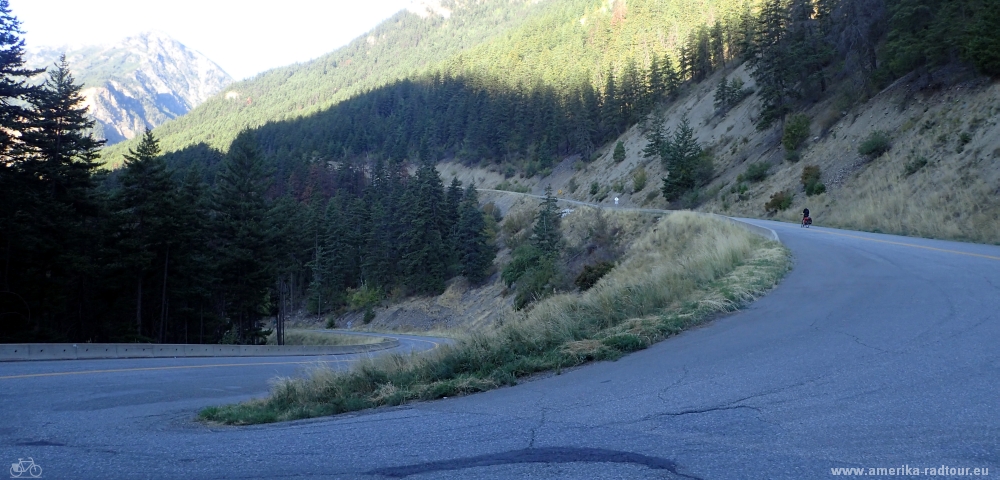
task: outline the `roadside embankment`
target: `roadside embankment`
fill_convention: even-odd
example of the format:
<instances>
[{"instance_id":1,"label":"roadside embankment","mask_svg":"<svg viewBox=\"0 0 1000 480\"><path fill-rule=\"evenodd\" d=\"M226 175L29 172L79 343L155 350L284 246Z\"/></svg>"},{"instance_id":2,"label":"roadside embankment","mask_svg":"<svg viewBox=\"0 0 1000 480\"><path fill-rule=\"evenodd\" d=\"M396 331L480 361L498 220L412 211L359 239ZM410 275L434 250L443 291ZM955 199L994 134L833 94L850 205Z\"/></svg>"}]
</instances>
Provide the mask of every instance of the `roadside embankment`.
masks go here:
<instances>
[{"instance_id":1,"label":"roadside embankment","mask_svg":"<svg viewBox=\"0 0 1000 480\"><path fill-rule=\"evenodd\" d=\"M205 409L200 415L203 420L232 424L266 423L335 414L355 410L472 393L514 384L532 374L570 367L597 360L613 360L714 318L716 314L734 311L767 292L785 275L791 263L788 250L739 224L689 212L675 212L664 217L632 244L620 264L587 291L559 294L540 301L533 308L497 320L490 328L470 335L429 355L391 354L360 362L347 372L319 368L304 378L284 379L275 384L269 397L239 404Z\"/></svg>"}]
</instances>

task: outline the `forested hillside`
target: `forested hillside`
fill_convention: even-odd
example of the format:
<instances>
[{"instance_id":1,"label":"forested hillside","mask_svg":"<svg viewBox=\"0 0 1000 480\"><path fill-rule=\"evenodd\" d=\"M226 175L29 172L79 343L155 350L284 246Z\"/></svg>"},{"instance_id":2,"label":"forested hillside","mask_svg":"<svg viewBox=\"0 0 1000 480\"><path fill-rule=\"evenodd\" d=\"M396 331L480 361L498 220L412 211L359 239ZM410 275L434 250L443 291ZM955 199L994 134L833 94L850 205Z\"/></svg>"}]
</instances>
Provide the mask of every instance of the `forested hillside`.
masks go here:
<instances>
[{"instance_id":1,"label":"forested hillside","mask_svg":"<svg viewBox=\"0 0 1000 480\"><path fill-rule=\"evenodd\" d=\"M447 188L433 164L445 160L492 169L506 176L544 176L567 157L586 172L598 157L611 167L637 155L619 139L622 133L643 130L642 157L661 166L648 199L662 195L670 208L695 207L718 199L724 182L737 197L769 174L770 164L752 164L751 154L781 145L785 163L795 165L811 134L809 109L845 96L844 107L856 106L906 75L933 77L943 64L984 75L1000 75L1000 20L988 0L763 0L759 1L585 0L446 2L451 16L398 15L345 48L316 61L263 73L139 139L104 151L84 134L90 126L80 106L80 88L65 65L51 71L41 88L27 81L40 73L24 69L20 26L4 0L0 0L0 137L3 141L0 183L0 244L4 249L1 307L2 339L117 340L256 343L265 335L263 320L303 308L315 313L352 310L367 312L384 299L441 293L448 279L461 274L474 282L492 278L499 214L479 204L474 184L452 181ZM531 240L514 253L502 276L522 309L551 292L568 259L554 227L559 224L550 199L530 221ZM706 138L700 131L737 110L752 120L756 140ZM715 91L711 114L690 118L697 92ZM801 176L809 196L825 190L819 170ZM596 198L625 188L595 181L581 190ZM769 210L788 208L795 192L772 195ZM109 174L96 167L99 154L120 168ZM884 153L887 142L873 136L869 154ZM634 190L646 189L646 174L631 176ZM724 178L735 165L743 171L733 184Z\"/></svg>"},{"instance_id":2,"label":"forested hillside","mask_svg":"<svg viewBox=\"0 0 1000 480\"><path fill-rule=\"evenodd\" d=\"M260 126L268 122L304 117L324 110L335 104L358 94L422 72L461 51L495 37L519 24L536 11L546 7L547 1L539 5L532 2L462 2L460 9L450 2L455 12L446 18L440 15L420 16L408 11L400 12L341 49L309 62L270 70L252 78L231 84L229 88L189 114L158 129L157 133L166 153L200 143L219 150L226 150L239 131ZM135 143L106 151L105 159L113 165L120 165L123 153Z\"/></svg>"}]
</instances>

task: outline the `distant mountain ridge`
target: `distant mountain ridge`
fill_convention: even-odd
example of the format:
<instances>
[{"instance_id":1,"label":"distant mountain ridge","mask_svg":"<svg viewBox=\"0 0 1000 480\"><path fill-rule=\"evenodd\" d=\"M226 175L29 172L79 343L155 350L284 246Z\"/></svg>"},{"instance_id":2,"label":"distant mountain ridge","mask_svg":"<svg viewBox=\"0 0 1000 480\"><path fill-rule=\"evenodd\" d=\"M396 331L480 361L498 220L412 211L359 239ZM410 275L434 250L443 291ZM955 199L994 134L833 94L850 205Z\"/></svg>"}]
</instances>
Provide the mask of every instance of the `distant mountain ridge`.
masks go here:
<instances>
[{"instance_id":1,"label":"distant mountain ridge","mask_svg":"<svg viewBox=\"0 0 1000 480\"><path fill-rule=\"evenodd\" d=\"M232 78L213 61L163 33L149 32L127 38L116 44L72 49L52 48L38 48L29 50L26 60L29 65L41 68L50 66L65 52L76 81L84 85L83 93L92 116L97 122L97 134L113 144L132 138L147 128L152 128L185 114L232 83Z\"/></svg>"}]
</instances>

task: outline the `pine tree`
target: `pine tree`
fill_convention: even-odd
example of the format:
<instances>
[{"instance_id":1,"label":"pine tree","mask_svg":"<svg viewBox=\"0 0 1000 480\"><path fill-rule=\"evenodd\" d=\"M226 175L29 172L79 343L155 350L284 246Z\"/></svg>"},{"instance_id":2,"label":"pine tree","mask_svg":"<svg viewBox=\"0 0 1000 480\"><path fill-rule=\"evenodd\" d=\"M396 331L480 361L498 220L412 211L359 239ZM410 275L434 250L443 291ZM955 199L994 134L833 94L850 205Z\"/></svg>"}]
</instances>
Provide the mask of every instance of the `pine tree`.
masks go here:
<instances>
[{"instance_id":1,"label":"pine tree","mask_svg":"<svg viewBox=\"0 0 1000 480\"><path fill-rule=\"evenodd\" d=\"M668 174L663 180L662 192L667 201L674 201L685 193L706 183L711 179L712 171L712 165L710 160L704 156L704 152L694 137L693 130L685 116L675 130L670 140L666 142L663 151L662 159Z\"/></svg>"},{"instance_id":2,"label":"pine tree","mask_svg":"<svg viewBox=\"0 0 1000 480\"><path fill-rule=\"evenodd\" d=\"M417 293L436 294L444 290L444 283L447 272L449 253L446 249L443 215L445 204L444 198L445 192L438 172L430 162L423 162L417 171L417 175L410 184L404 204L407 211L405 217L406 228L401 239L403 250L401 261L404 275L410 288Z\"/></svg>"},{"instance_id":3,"label":"pine tree","mask_svg":"<svg viewBox=\"0 0 1000 480\"><path fill-rule=\"evenodd\" d=\"M176 204L173 184L165 162L160 153L159 142L150 130L146 130L137 148L129 150L125 157L124 169L120 179L121 186L113 198L113 205L118 232L119 266L135 279L135 334L144 335L143 321L144 305L144 286L148 290L149 282L147 278L155 268L154 261L162 255L167 257L168 239L172 237L176 224L169 216Z\"/></svg>"},{"instance_id":4,"label":"pine tree","mask_svg":"<svg viewBox=\"0 0 1000 480\"><path fill-rule=\"evenodd\" d=\"M272 239L268 228L270 208L265 195L270 183L259 148L250 132L243 132L237 137L220 169L213 198L213 209L215 217L216 247L215 254L219 264L218 273L224 301L222 317L228 319L238 342L246 344L261 343L263 333L260 321L272 278L271 274L273 253L271 247Z\"/></svg>"},{"instance_id":5,"label":"pine tree","mask_svg":"<svg viewBox=\"0 0 1000 480\"><path fill-rule=\"evenodd\" d=\"M647 136L647 144L642 153L644 158L662 157L664 148L667 142L663 133L664 123L663 117L657 116L654 119Z\"/></svg>"},{"instance_id":6,"label":"pine tree","mask_svg":"<svg viewBox=\"0 0 1000 480\"><path fill-rule=\"evenodd\" d=\"M91 246L97 242L94 223L100 213L101 204L93 177L99 148L104 143L89 137L89 131L95 123L87 118L82 96L63 57L39 88L33 89L28 99L35 105L29 117L30 128L21 132L15 169L24 197L14 200L21 217L30 220L19 225L12 225L14 233L20 230L23 250L18 254L18 260L32 264L21 283L26 286L30 284L32 270L45 276L33 289L41 304L38 311L45 328L59 328L60 317L71 301L79 305L88 286L82 277L93 273ZM82 325L78 314L76 325Z\"/></svg>"},{"instance_id":7,"label":"pine tree","mask_svg":"<svg viewBox=\"0 0 1000 480\"><path fill-rule=\"evenodd\" d=\"M662 99L667 94L665 86L664 72L661 64L661 60L657 52L654 51L651 56L650 65L648 76L648 92L649 97L654 104Z\"/></svg>"},{"instance_id":8,"label":"pine tree","mask_svg":"<svg viewBox=\"0 0 1000 480\"><path fill-rule=\"evenodd\" d=\"M726 62L725 39L724 28L721 21L715 21L712 26L709 33L709 38L711 57L713 68L720 68L724 67Z\"/></svg>"},{"instance_id":9,"label":"pine tree","mask_svg":"<svg viewBox=\"0 0 1000 480\"><path fill-rule=\"evenodd\" d=\"M617 88L613 72L609 70L606 79L601 110L602 139L621 134L619 123L622 109L621 100L621 95Z\"/></svg>"},{"instance_id":10,"label":"pine tree","mask_svg":"<svg viewBox=\"0 0 1000 480\"><path fill-rule=\"evenodd\" d=\"M692 75L694 80L699 82L705 79L713 70L713 62L710 35L708 27L702 25L692 37L693 41Z\"/></svg>"},{"instance_id":11,"label":"pine tree","mask_svg":"<svg viewBox=\"0 0 1000 480\"><path fill-rule=\"evenodd\" d=\"M486 278L496 253L496 247L490 243L483 214L478 205L478 195L474 186L470 183L466 189L460 207L461 213L456 230L456 243L462 275L466 276L470 282L477 284Z\"/></svg>"},{"instance_id":12,"label":"pine tree","mask_svg":"<svg viewBox=\"0 0 1000 480\"><path fill-rule=\"evenodd\" d=\"M24 56L25 41L21 37L22 33L20 20L11 13L8 0L0 0L0 128L0 159L5 160L0 163L8 168L8 160L16 151L20 143L18 134L26 131L34 114L30 103L38 88L28 83L27 79L45 71L42 69L25 69Z\"/></svg>"},{"instance_id":13,"label":"pine tree","mask_svg":"<svg viewBox=\"0 0 1000 480\"><path fill-rule=\"evenodd\" d=\"M545 198L540 207L532 233L531 244L539 250L544 257L555 258L559 256L561 252L562 235L559 227L560 225L561 215L556 203L556 199L552 194L552 190L551 186L547 186L545 192Z\"/></svg>"},{"instance_id":14,"label":"pine tree","mask_svg":"<svg viewBox=\"0 0 1000 480\"><path fill-rule=\"evenodd\" d=\"M664 55L662 63L662 76L666 95L674 95L680 87L681 81L680 73L678 71L674 66L672 61L669 55Z\"/></svg>"},{"instance_id":15,"label":"pine tree","mask_svg":"<svg viewBox=\"0 0 1000 480\"><path fill-rule=\"evenodd\" d=\"M35 173L45 180L51 196L78 204L83 198L69 199L65 197L78 189L88 190L93 188L92 175L97 166L98 150L105 142L92 138L89 133L95 122L87 117L87 108L84 104L80 85L76 85L65 57L61 56L42 87L33 93L36 110L31 129L25 132L22 138L28 144L32 154L40 159Z\"/></svg>"},{"instance_id":16,"label":"pine tree","mask_svg":"<svg viewBox=\"0 0 1000 480\"><path fill-rule=\"evenodd\" d=\"M618 141L613 152L613 159L616 163L620 163L626 158L626 152L623 141Z\"/></svg>"},{"instance_id":17,"label":"pine tree","mask_svg":"<svg viewBox=\"0 0 1000 480\"><path fill-rule=\"evenodd\" d=\"M174 273L171 282L171 298L176 300L168 305L175 305L171 310L182 326L183 334L179 332L173 337L185 343L204 343L204 321L206 310L210 303L212 287L215 283L215 260L211 252L210 243L207 188L203 180L203 171L197 165L187 170L175 196L173 236L176 242L171 256L170 267ZM215 323L215 318L210 315L210 326Z\"/></svg>"},{"instance_id":18,"label":"pine tree","mask_svg":"<svg viewBox=\"0 0 1000 480\"><path fill-rule=\"evenodd\" d=\"M731 97L730 85L727 77L723 77L716 89L714 97L714 105L717 111L723 111L728 109L729 105L729 100Z\"/></svg>"},{"instance_id":19,"label":"pine tree","mask_svg":"<svg viewBox=\"0 0 1000 480\"><path fill-rule=\"evenodd\" d=\"M758 91L763 103L763 108L758 123L759 128L767 128L776 120L782 118L789 109L789 99L794 97L795 93L791 87L792 83L794 61L786 41L789 21L786 0L766 0L763 4L748 61L751 73L757 82Z\"/></svg>"},{"instance_id":20,"label":"pine tree","mask_svg":"<svg viewBox=\"0 0 1000 480\"><path fill-rule=\"evenodd\" d=\"M458 219L460 205L463 199L463 190L461 181L454 177L448 188L445 199L446 203L446 208L444 212L445 224L448 232L451 232Z\"/></svg>"}]
</instances>

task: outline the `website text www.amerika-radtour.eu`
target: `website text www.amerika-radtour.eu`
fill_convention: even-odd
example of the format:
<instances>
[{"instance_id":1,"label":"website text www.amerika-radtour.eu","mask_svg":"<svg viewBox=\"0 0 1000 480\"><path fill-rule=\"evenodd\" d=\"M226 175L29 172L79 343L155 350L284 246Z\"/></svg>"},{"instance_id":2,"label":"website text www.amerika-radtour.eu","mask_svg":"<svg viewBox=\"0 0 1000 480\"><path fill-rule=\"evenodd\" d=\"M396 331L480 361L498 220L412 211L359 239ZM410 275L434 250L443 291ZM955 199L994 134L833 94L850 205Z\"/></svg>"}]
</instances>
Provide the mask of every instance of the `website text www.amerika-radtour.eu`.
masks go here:
<instances>
[{"instance_id":1,"label":"website text www.amerika-radtour.eu","mask_svg":"<svg viewBox=\"0 0 1000 480\"><path fill-rule=\"evenodd\" d=\"M907 465L896 467L878 467L874 468L852 467L839 467L831 468L831 474L835 476L931 476L954 477L958 476L981 477L989 476L989 468L959 467L952 467L943 465L935 467L911 467Z\"/></svg>"}]
</instances>

